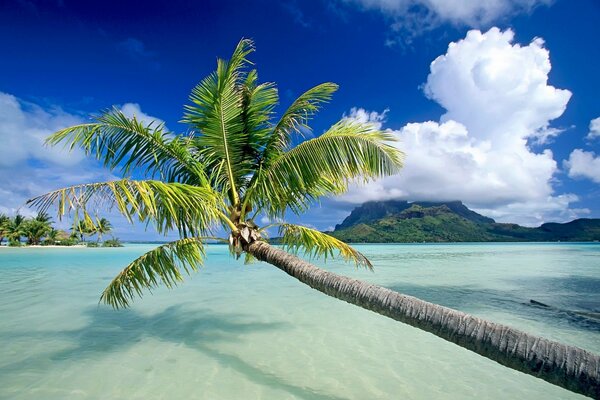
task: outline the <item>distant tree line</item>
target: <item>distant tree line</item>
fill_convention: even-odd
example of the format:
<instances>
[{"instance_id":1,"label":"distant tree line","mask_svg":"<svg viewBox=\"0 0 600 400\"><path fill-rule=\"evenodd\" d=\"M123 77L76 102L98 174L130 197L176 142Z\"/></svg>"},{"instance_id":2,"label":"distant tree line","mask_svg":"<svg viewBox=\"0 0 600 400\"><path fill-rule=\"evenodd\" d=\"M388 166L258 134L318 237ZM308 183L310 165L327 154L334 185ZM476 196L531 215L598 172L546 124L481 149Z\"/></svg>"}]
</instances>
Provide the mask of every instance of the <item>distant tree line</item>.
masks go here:
<instances>
[{"instance_id":1,"label":"distant tree line","mask_svg":"<svg viewBox=\"0 0 600 400\"><path fill-rule=\"evenodd\" d=\"M112 231L112 224L105 218L98 218L94 221L90 220L82 220L75 222L69 232L64 230L56 229L53 225L52 218L45 212L41 212L32 218L27 218L22 215L18 214L11 218L4 214L0 214L0 246L6 240L9 246L17 247L22 245L24 239L26 245L57 245L70 246L82 243L86 243L90 247L97 247L102 243L102 247L118 247L122 246L118 238L113 237L102 242L103 237ZM86 242L86 237L90 237L96 234L96 242Z\"/></svg>"}]
</instances>

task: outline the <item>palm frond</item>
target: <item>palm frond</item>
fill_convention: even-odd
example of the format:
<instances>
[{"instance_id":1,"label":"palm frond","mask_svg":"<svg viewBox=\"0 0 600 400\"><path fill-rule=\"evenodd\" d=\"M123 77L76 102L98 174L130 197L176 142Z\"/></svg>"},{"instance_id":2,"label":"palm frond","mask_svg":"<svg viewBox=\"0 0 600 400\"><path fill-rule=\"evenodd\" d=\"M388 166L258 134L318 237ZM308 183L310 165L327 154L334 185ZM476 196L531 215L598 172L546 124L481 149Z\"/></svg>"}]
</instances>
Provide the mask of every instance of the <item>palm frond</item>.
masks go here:
<instances>
[{"instance_id":1,"label":"palm frond","mask_svg":"<svg viewBox=\"0 0 600 400\"><path fill-rule=\"evenodd\" d=\"M391 134L375 130L371 125L351 121L343 120L332 127L320 137L305 141L289 151L280 155L269 167L262 171L249 195L253 204L257 204L270 216L281 216L288 206L295 214L305 210L311 202L320 197L335 194L340 194L346 191L349 183L357 179L364 181L397 173L402 165L402 153L389 143L396 140Z\"/></svg>"},{"instance_id":2,"label":"palm frond","mask_svg":"<svg viewBox=\"0 0 600 400\"><path fill-rule=\"evenodd\" d=\"M279 121L275 126L271 135L268 143L264 150L263 155L264 162L268 165L268 161L289 147L293 133L302 135L302 129L310 129L307 124L311 116L318 112L322 105L330 100L334 92L338 89L338 85L328 82L316 86L310 89L298 97L284 113Z\"/></svg>"},{"instance_id":3,"label":"palm frond","mask_svg":"<svg viewBox=\"0 0 600 400\"><path fill-rule=\"evenodd\" d=\"M132 262L115 277L102 294L100 300L115 308L127 308L136 295L141 297L144 289L150 290L163 284L170 289L183 280L183 273L189 274L198 270L198 266L202 265L205 254L204 246L201 238L194 237L182 239L162 245L144 254Z\"/></svg>"},{"instance_id":4,"label":"palm frond","mask_svg":"<svg viewBox=\"0 0 600 400\"><path fill-rule=\"evenodd\" d=\"M111 169L118 168L124 175L142 166L151 177L158 176L162 179L170 182L175 181L196 184L202 184L206 182L202 166L190 153L190 147L188 141L165 130L164 126L152 122L146 125L134 117L130 119L117 108L113 109L95 118L94 122L86 124L77 125L60 130L47 138L46 143L53 146L64 141L69 148L80 147L89 155L93 155Z\"/></svg>"},{"instance_id":5,"label":"palm frond","mask_svg":"<svg viewBox=\"0 0 600 400\"><path fill-rule=\"evenodd\" d=\"M253 173L256 169L257 164L262 156L262 152L271 137L272 128L271 121L274 109L277 104L279 99L277 90L274 84L269 82L258 84L258 76L256 70L251 70L244 83L240 88L242 95L241 115L246 143L243 148L243 153L240 165L235 167L243 169L242 175L248 175Z\"/></svg>"},{"instance_id":6,"label":"palm frond","mask_svg":"<svg viewBox=\"0 0 600 400\"><path fill-rule=\"evenodd\" d=\"M273 111L279 100L278 93L274 83L266 82L258 85L258 75L256 70L252 70L248 74L240 89L242 96L242 116L244 128L248 135L253 135L258 136L261 140L252 140L249 142L255 142L264 145L267 139L267 135L272 128L270 121Z\"/></svg>"},{"instance_id":7,"label":"palm frond","mask_svg":"<svg viewBox=\"0 0 600 400\"><path fill-rule=\"evenodd\" d=\"M280 227L279 234L282 238L282 245L288 250L297 253L302 250L304 254L313 257L322 257L326 259L328 257L334 257L338 254L347 261L353 261L357 266L363 266L372 269L372 264L364 255L349 245L333 237L314 229L309 228L304 226L284 223Z\"/></svg>"},{"instance_id":8,"label":"palm frond","mask_svg":"<svg viewBox=\"0 0 600 400\"><path fill-rule=\"evenodd\" d=\"M227 182L232 200L237 199L236 183L242 178L244 172L234 168L243 160L244 146L247 141L247 133L244 129L244 125L242 117L242 103L243 99L239 87L245 79L246 74L244 68L249 63L246 57L254 50L252 41L244 39L239 42L229 62L219 59L217 63L217 70L200 82L192 91L190 95L190 101L194 104L186 106L184 121L192 125L201 135L195 139L196 145L206 166L211 172L220 171L226 175L226 179L219 178L219 182ZM214 168L224 162L224 168L218 170Z\"/></svg>"},{"instance_id":9,"label":"palm frond","mask_svg":"<svg viewBox=\"0 0 600 400\"><path fill-rule=\"evenodd\" d=\"M168 183L152 180L138 181L125 179L114 181L77 185L53 191L29 200L27 204L35 207L42 211L46 211L52 206L56 206L59 217L72 211L84 213L84 218L89 219L87 210L94 209L109 209L114 207L131 222L136 218L143 222L155 222L158 231L165 233L176 228L182 236L201 235L209 232L219 219L219 206L222 202L221 198L210 189L179 183Z\"/></svg>"}]
</instances>

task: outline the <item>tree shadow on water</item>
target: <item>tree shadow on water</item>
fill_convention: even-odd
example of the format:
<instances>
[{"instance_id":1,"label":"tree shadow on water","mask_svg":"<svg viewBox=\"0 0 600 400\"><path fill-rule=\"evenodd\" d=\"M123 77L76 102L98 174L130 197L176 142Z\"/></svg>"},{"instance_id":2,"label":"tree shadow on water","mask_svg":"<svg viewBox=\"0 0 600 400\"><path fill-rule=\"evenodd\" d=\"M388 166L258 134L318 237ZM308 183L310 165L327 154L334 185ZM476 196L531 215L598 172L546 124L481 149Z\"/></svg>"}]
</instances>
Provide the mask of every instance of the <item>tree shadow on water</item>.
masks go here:
<instances>
[{"instance_id":1,"label":"tree shadow on water","mask_svg":"<svg viewBox=\"0 0 600 400\"><path fill-rule=\"evenodd\" d=\"M278 322L261 322L251 321L249 316L241 314L217 314L209 310L185 309L181 306L172 306L161 312L149 315L145 315L130 309L115 311L105 307L101 307L88 310L85 314L89 317L89 323L83 328L63 333L65 337L74 341L77 345L70 349L56 353L53 359L74 359L88 356L92 353L117 351L122 348L129 347L147 338L153 338L161 341L182 344L192 348L206 344L227 341L242 340L244 335L253 332L267 331L287 328L286 324Z\"/></svg>"},{"instance_id":2,"label":"tree shadow on water","mask_svg":"<svg viewBox=\"0 0 600 400\"><path fill-rule=\"evenodd\" d=\"M246 335L257 332L289 329L289 324L278 322L262 322L253 320L252 316L240 314L218 314L208 310L186 309L181 306L172 306L157 314L145 315L130 309L117 312L104 307L88 309L85 313L89 319L85 326L76 330L56 331L11 332L10 337L18 336L23 339L43 340L49 336L74 343L72 347L47 353L33 355L17 362L0 365L0 376L4 375L7 380L10 374L26 370L42 373L52 368L56 368L56 363L76 363L103 354L124 352L128 348L146 339L152 339L184 345L213 359L222 366L233 369L254 383L289 393L297 398L321 400L343 400L343 398L324 393L308 387L295 385L271 371L262 369L234 354L226 353L216 349L214 345L223 342L243 342ZM0 340L10 339L8 334L0 334Z\"/></svg>"}]
</instances>

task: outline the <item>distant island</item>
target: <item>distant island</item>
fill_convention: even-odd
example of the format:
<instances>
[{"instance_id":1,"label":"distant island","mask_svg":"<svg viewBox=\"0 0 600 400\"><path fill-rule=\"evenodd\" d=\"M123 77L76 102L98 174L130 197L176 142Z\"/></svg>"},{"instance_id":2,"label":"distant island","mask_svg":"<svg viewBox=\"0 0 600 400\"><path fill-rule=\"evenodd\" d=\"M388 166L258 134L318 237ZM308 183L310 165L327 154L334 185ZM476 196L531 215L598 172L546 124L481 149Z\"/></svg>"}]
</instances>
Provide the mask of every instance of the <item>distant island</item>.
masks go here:
<instances>
[{"instance_id":1,"label":"distant island","mask_svg":"<svg viewBox=\"0 0 600 400\"><path fill-rule=\"evenodd\" d=\"M441 202L412 202L392 200L368 202L354 209L348 217L329 234L345 242L389 243L438 242L502 242L531 241L600 241L600 219L579 219L566 223L546 223L534 228L525 227L512 223L497 223L493 219L479 214L466 207L461 201Z\"/></svg>"}]
</instances>

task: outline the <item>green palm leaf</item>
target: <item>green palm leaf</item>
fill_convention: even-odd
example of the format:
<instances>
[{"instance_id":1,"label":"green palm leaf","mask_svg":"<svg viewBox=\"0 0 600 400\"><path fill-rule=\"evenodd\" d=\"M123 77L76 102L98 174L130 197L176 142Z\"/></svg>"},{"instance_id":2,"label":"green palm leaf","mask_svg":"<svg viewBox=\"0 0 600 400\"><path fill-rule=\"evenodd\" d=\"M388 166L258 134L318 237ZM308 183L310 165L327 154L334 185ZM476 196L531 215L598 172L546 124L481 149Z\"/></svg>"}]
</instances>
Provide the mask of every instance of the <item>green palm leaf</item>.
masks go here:
<instances>
[{"instance_id":1,"label":"green palm leaf","mask_svg":"<svg viewBox=\"0 0 600 400\"><path fill-rule=\"evenodd\" d=\"M289 224L281 224L279 233L282 238L282 244L286 249L296 253L302 250L304 254L313 257L334 257L338 254L347 261L353 261L357 266L363 266L372 269L372 264L364 255L347 244L333 237L314 229L299 225Z\"/></svg>"},{"instance_id":2,"label":"green palm leaf","mask_svg":"<svg viewBox=\"0 0 600 400\"><path fill-rule=\"evenodd\" d=\"M212 180L219 183L225 183L225 189L229 192L232 203L237 203L239 198L236 187L237 182L243 177L244 173L242 169L235 168L243 161L244 146L247 142L247 133L244 129L242 114L242 103L243 99L239 88L245 79L244 67L249 63L246 58L254 49L252 41L248 40L241 40L229 61L219 59L217 63L217 70L200 82L192 91L189 98L193 105L186 106L187 112L183 119L202 134L194 141L208 170L214 173L226 174L225 178L220 175Z\"/></svg>"},{"instance_id":3,"label":"green palm leaf","mask_svg":"<svg viewBox=\"0 0 600 400\"><path fill-rule=\"evenodd\" d=\"M154 222L158 231L165 233L176 228L182 236L207 234L219 220L221 199L215 192L207 188L178 183L168 183L151 180L139 181L123 179L115 181L77 185L57 190L29 200L27 204L34 206L43 211L52 206L57 206L59 217L72 211L85 213L83 218L91 220L87 210L114 207L131 222L136 218L141 222Z\"/></svg>"},{"instance_id":4,"label":"green palm leaf","mask_svg":"<svg viewBox=\"0 0 600 400\"><path fill-rule=\"evenodd\" d=\"M61 142L66 142L71 150L78 145L88 154L93 155L111 169L119 168L125 176L132 170L142 167L149 176L158 176L163 180L171 182L176 181L195 184L202 184L206 182L202 166L198 161L191 157L189 145L189 141L165 131L164 126L152 122L146 125L134 117L130 119L119 110L115 108L95 118L95 122L73 126L59 131L48 137L46 144L55 145Z\"/></svg>"},{"instance_id":5,"label":"green palm leaf","mask_svg":"<svg viewBox=\"0 0 600 400\"><path fill-rule=\"evenodd\" d=\"M313 200L323 196L342 193L346 191L349 183L356 179L367 180L397 173L402 165L402 153L389 143L395 141L393 135L373 129L372 125L345 120L336 124L321 136L304 142L275 159L269 167L261 172L253 189L249 194L252 202L258 204L270 216L282 216L288 206L295 214L305 210Z\"/></svg>"},{"instance_id":6,"label":"green palm leaf","mask_svg":"<svg viewBox=\"0 0 600 400\"><path fill-rule=\"evenodd\" d=\"M261 159L263 151L271 137L273 127L271 121L274 109L278 102L278 93L274 84L269 82L261 84L257 84L258 76L256 70L251 70L241 88L242 102L241 107L242 115L241 115L244 131L243 135L246 139L240 164L236 166L236 169L242 168L241 174L244 176L252 175Z\"/></svg>"},{"instance_id":7,"label":"green palm leaf","mask_svg":"<svg viewBox=\"0 0 600 400\"><path fill-rule=\"evenodd\" d=\"M141 296L144 289L152 289L158 287L161 283L170 289L183 280L183 273L189 274L198 270L198 266L202 265L205 254L204 246L201 238L194 237L182 239L162 245L144 254L132 262L119 273L102 293L100 300L116 308L122 308L127 307L136 295Z\"/></svg>"},{"instance_id":8,"label":"green palm leaf","mask_svg":"<svg viewBox=\"0 0 600 400\"><path fill-rule=\"evenodd\" d=\"M310 89L298 97L285 112L274 128L271 136L264 150L263 155L264 164L269 165L270 160L289 147L293 133L302 135L302 129L310 129L307 124L311 116L318 112L322 105L330 100L334 92L338 89L338 85L328 82L316 86Z\"/></svg>"}]
</instances>

